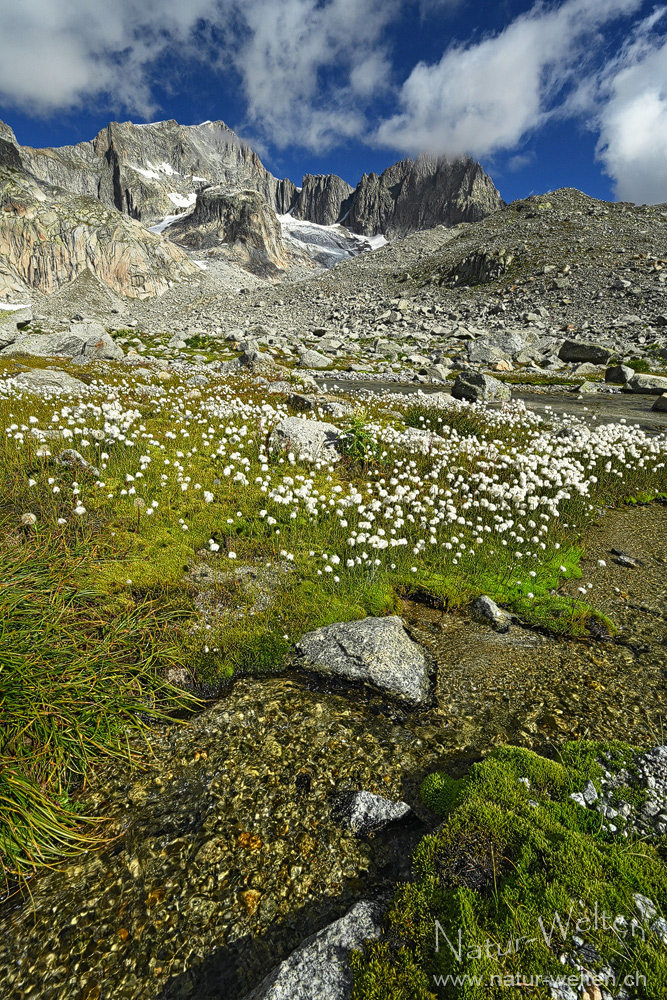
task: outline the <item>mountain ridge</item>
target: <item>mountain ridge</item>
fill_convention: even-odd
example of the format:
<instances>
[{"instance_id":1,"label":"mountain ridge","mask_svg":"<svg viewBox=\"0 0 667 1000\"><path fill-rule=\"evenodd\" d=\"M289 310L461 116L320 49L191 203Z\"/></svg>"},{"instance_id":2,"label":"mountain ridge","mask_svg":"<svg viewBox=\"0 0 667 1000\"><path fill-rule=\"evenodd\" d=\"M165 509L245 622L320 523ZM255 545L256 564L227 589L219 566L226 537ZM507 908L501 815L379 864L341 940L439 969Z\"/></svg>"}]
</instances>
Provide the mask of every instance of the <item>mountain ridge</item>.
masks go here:
<instances>
[{"instance_id":1,"label":"mountain ridge","mask_svg":"<svg viewBox=\"0 0 667 1000\"><path fill-rule=\"evenodd\" d=\"M305 175L300 189L288 178L274 178L248 144L240 138L221 120L186 126L172 120L149 124L111 122L92 139L78 144L40 149L16 144L23 168L39 181L94 198L148 225L195 204L197 192L207 187L226 185L234 189L255 189L278 215L292 214L298 219L324 225L344 222L352 231L361 235L403 236L417 229L476 221L505 204L484 169L469 156L452 160L424 155L400 161L379 174L365 172L355 188L334 174Z\"/></svg>"}]
</instances>

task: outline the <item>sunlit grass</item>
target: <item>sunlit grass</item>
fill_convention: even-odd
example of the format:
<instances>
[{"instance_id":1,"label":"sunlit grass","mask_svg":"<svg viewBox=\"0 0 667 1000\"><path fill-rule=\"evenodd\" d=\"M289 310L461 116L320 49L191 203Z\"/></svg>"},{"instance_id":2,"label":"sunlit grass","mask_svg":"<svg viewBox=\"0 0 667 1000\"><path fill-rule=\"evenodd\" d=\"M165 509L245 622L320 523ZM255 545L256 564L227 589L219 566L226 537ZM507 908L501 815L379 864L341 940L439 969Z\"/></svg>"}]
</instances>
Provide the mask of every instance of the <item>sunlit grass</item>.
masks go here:
<instances>
[{"instance_id":1,"label":"sunlit grass","mask_svg":"<svg viewBox=\"0 0 667 1000\"><path fill-rule=\"evenodd\" d=\"M69 797L102 754L128 754L127 727L142 729L154 713L183 708L188 698L165 683L168 668L181 665L191 677L214 686L234 674L278 670L292 641L322 624L397 611L397 595L421 589L455 609L485 592L526 621L554 633L586 638L614 627L585 602L559 595L560 582L580 575L581 536L600 506L667 491L665 440L625 426L588 429L574 420L561 437L518 403L497 411L441 399L387 397L336 423L347 436L340 462L308 462L272 446L271 428L292 412L285 399L244 377L212 378L203 392L194 392L172 373L141 395L135 374L117 365L84 370L88 388L80 400L0 397L0 553L4 582L0 590L6 639L0 685L7 720L2 762L52 805L63 841L6 820L0 842L7 870L25 870L38 845L54 858L79 820ZM76 448L92 468L69 467L54 461L64 448ZM205 565L212 573L206 587L192 583L191 571ZM253 588L239 571L250 566L260 582ZM316 408L312 417L333 418Z\"/></svg>"}]
</instances>

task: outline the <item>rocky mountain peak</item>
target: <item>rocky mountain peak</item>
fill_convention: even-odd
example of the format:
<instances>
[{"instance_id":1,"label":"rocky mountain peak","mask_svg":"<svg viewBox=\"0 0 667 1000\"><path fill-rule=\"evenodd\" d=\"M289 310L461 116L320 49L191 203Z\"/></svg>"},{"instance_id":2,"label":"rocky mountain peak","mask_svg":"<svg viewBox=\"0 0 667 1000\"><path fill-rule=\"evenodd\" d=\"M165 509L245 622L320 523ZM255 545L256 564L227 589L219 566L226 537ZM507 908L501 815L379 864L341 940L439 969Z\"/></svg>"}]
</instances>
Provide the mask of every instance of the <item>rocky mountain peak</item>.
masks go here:
<instances>
[{"instance_id":1,"label":"rocky mountain peak","mask_svg":"<svg viewBox=\"0 0 667 1000\"><path fill-rule=\"evenodd\" d=\"M314 175L306 174L303 179L303 184L292 213L295 218L324 225L332 225L343 220L349 210L355 189L341 178L336 175Z\"/></svg>"},{"instance_id":2,"label":"rocky mountain peak","mask_svg":"<svg viewBox=\"0 0 667 1000\"><path fill-rule=\"evenodd\" d=\"M493 183L481 166L468 156L453 160L422 154L416 160L406 159L389 167L381 174L364 174L355 191L347 223L352 230L364 235L373 235L379 232L389 237L401 237L419 229L427 229L439 224L453 226L461 222L473 222L481 219L502 207L504 203Z\"/></svg>"},{"instance_id":3,"label":"rocky mountain peak","mask_svg":"<svg viewBox=\"0 0 667 1000\"><path fill-rule=\"evenodd\" d=\"M148 224L183 211L195 204L197 191L207 186L219 184L257 190L275 210L282 213L291 209L297 190L290 181L279 181L266 170L256 154L223 121L209 122L194 126L184 126L173 120L145 125L113 122L99 132L93 140L72 146L45 149L23 148L24 165L39 180L97 198L105 204Z\"/></svg>"}]
</instances>

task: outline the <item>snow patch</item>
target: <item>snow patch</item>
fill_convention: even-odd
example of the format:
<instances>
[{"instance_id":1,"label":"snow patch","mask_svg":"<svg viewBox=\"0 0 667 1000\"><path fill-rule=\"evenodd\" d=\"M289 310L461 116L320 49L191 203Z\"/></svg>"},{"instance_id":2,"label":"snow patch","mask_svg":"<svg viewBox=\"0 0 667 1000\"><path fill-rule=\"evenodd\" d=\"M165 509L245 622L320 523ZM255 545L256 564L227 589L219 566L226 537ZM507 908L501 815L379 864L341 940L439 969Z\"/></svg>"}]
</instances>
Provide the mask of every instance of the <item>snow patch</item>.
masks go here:
<instances>
[{"instance_id":1,"label":"snow patch","mask_svg":"<svg viewBox=\"0 0 667 1000\"><path fill-rule=\"evenodd\" d=\"M139 173L143 176L150 179L160 180L160 174L171 176L175 175L180 176L178 172L169 164L165 162L155 165L147 160L147 169L134 165L129 164L130 168Z\"/></svg>"},{"instance_id":2,"label":"snow patch","mask_svg":"<svg viewBox=\"0 0 667 1000\"><path fill-rule=\"evenodd\" d=\"M188 208L194 205L196 201L196 194L192 193L186 196L180 194L176 192L171 192L166 194L167 196L177 208Z\"/></svg>"},{"instance_id":3,"label":"snow patch","mask_svg":"<svg viewBox=\"0 0 667 1000\"><path fill-rule=\"evenodd\" d=\"M159 180L159 174L154 170L141 168L133 165L129 165L131 169L145 177L151 179Z\"/></svg>"},{"instance_id":4,"label":"snow patch","mask_svg":"<svg viewBox=\"0 0 667 1000\"><path fill-rule=\"evenodd\" d=\"M148 231L153 233L160 234L177 219L182 218L185 213L181 213L173 215L169 215L156 224L148 228Z\"/></svg>"},{"instance_id":5,"label":"snow patch","mask_svg":"<svg viewBox=\"0 0 667 1000\"><path fill-rule=\"evenodd\" d=\"M353 233L340 224L326 226L293 218L291 212L277 217L281 225L282 236L285 241L306 252L317 261L330 268L340 261L352 258L362 253L378 249L387 243L386 238L380 234L370 237L361 236Z\"/></svg>"},{"instance_id":6,"label":"snow patch","mask_svg":"<svg viewBox=\"0 0 667 1000\"><path fill-rule=\"evenodd\" d=\"M20 305L4 303L0 303L0 309L8 311L14 311L23 309L30 308L30 303Z\"/></svg>"},{"instance_id":7,"label":"snow patch","mask_svg":"<svg viewBox=\"0 0 667 1000\"><path fill-rule=\"evenodd\" d=\"M203 270L207 270L208 269L207 265L200 261L194 260L193 263L201 269Z\"/></svg>"}]
</instances>

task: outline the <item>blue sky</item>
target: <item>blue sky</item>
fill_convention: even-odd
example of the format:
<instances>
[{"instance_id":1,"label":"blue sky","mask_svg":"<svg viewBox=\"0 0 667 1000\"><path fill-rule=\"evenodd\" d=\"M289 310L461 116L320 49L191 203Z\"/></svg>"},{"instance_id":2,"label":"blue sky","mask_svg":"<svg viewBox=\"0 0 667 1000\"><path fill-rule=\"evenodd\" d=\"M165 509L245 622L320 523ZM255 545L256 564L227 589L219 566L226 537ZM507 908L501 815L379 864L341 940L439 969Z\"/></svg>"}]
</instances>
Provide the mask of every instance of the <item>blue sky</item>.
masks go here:
<instances>
[{"instance_id":1,"label":"blue sky","mask_svg":"<svg viewBox=\"0 0 667 1000\"><path fill-rule=\"evenodd\" d=\"M45 0L0 0L0 117L13 127L21 144L60 145L91 138L111 120L142 122L173 118L186 125L220 118L254 146L271 172L300 182L303 173L335 172L354 185L364 171L378 170L421 150L453 156L468 153L481 161L506 200L572 185L598 198L667 203L667 7L643 0L564 0L529 4L520 0L251 0Z\"/></svg>"}]
</instances>

